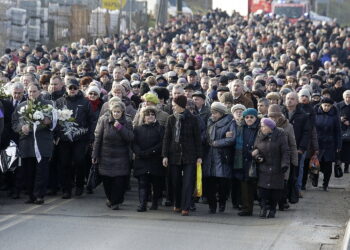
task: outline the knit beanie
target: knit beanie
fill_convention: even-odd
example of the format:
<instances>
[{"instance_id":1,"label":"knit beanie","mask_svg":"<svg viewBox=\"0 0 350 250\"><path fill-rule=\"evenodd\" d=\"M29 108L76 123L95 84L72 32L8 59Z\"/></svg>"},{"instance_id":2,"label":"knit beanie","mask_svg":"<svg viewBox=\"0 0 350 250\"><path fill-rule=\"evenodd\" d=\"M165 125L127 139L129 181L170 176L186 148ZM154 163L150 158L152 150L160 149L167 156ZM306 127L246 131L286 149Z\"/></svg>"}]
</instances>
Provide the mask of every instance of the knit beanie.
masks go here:
<instances>
[{"instance_id":1,"label":"knit beanie","mask_svg":"<svg viewBox=\"0 0 350 250\"><path fill-rule=\"evenodd\" d=\"M269 127L272 131L276 126L276 124L272 119L268 118L263 118L262 117L261 122L263 125Z\"/></svg>"},{"instance_id":2,"label":"knit beanie","mask_svg":"<svg viewBox=\"0 0 350 250\"><path fill-rule=\"evenodd\" d=\"M155 104L158 104L159 102L159 100L156 94L149 92L147 93L142 96L143 100L147 102L151 102Z\"/></svg>"},{"instance_id":3,"label":"knit beanie","mask_svg":"<svg viewBox=\"0 0 350 250\"><path fill-rule=\"evenodd\" d=\"M238 104L234 105L231 109L231 111L232 115L235 111L241 109L239 110L245 111L246 109L247 108L243 105L241 104Z\"/></svg>"},{"instance_id":4,"label":"knit beanie","mask_svg":"<svg viewBox=\"0 0 350 250\"><path fill-rule=\"evenodd\" d=\"M227 112L227 109L225 105L219 102L213 102L211 105L211 110L214 111L224 114L228 113Z\"/></svg>"},{"instance_id":5,"label":"knit beanie","mask_svg":"<svg viewBox=\"0 0 350 250\"><path fill-rule=\"evenodd\" d=\"M273 104L269 106L268 111L268 116L271 117L277 117L282 115L281 109L279 105L277 104Z\"/></svg>"},{"instance_id":6,"label":"knit beanie","mask_svg":"<svg viewBox=\"0 0 350 250\"><path fill-rule=\"evenodd\" d=\"M310 92L308 89L304 88L303 88L298 92L298 96L300 97L303 96L307 96L310 100L311 97Z\"/></svg>"},{"instance_id":7,"label":"knit beanie","mask_svg":"<svg viewBox=\"0 0 350 250\"><path fill-rule=\"evenodd\" d=\"M243 117L244 117L248 115L254 115L252 116L258 117L258 111L256 109L252 108L250 108L246 109L243 113Z\"/></svg>"},{"instance_id":8,"label":"knit beanie","mask_svg":"<svg viewBox=\"0 0 350 250\"><path fill-rule=\"evenodd\" d=\"M219 97L219 101L222 103L224 103L228 102L233 103L234 101L231 93L230 92L226 92L224 93Z\"/></svg>"},{"instance_id":9,"label":"knit beanie","mask_svg":"<svg viewBox=\"0 0 350 250\"><path fill-rule=\"evenodd\" d=\"M185 109L186 108L187 100L186 96L182 95L178 95L180 96L177 96L173 99L174 103L175 103L181 107Z\"/></svg>"},{"instance_id":10,"label":"knit beanie","mask_svg":"<svg viewBox=\"0 0 350 250\"><path fill-rule=\"evenodd\" d=\"M89 94L90 92L94 92L98 94L99 97L101 93L101 92L99 88L96 86L91 86L87 89L86 94Z\"/></svg>"}]
</instances>

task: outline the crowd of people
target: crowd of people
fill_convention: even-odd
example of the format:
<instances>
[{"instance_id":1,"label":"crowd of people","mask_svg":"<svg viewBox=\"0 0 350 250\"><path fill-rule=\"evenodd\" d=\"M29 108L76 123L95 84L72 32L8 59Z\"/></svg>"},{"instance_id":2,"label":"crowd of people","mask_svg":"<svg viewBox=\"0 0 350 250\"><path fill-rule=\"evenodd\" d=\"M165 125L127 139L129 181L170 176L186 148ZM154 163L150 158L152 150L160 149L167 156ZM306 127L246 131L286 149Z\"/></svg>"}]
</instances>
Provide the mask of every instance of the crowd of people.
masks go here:
<instances>
[{"instance_id":1,"label":"crowd of people","mask_svg":"<svg viewBox=\"0 0 350 250\"><path fill-rule=\"evenodd\" d=\"M173 207L173 211L185 216L196 209L196 202L208 203L209 213L224 212L230 199L239 216L253 216L254 200L260 201L260 218L275 218L276 209L284 210L303 196L310 175L313 185L317 186L318 172L309 173L310 160L318 159L323 177L323 190L327 192L334 162L345 162L344 173L349 171L350 153L350 31L334 23L315 23L303 18L292 25L286 18L260 14L245 18L236 13L230 15L215 9L203 16L182 17L171 19L167 25L110 37L98 38L89 45L85 39L48 50L45 45L39 45L32 50L25 44L19 49L6 49L0 61L2 87L0 113L1 150L5 150L12 141L16 143L19 157L16 169L1 174L1 185L14 200L28 194L26 203L43 204L45 195L57 195L61 191L63 199L71 199L72 195L81 196L84 192L93 193L93 189L85 187L90 167L96 167L103 183L107 206L114 210L121 209L132 176L138 179L139 206L136 211L157 210L160 205ZM31 103L70 109L78 132L69 137L51 117L45 117L37 128L28 122L21 110ZM199 164L202 168L203 198L195 198L196 169Z\"/></svg>"}]
</instances>

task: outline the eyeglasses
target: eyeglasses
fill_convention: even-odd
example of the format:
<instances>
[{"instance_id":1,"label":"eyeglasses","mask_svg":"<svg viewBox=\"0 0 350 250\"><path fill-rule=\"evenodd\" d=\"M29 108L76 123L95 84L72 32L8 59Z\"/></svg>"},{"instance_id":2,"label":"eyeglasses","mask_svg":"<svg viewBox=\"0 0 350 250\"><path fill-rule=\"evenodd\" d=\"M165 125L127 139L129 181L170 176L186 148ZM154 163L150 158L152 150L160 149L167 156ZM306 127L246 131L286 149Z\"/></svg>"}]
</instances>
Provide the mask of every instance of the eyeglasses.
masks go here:
<instances>
[{"instance_id":1,"label":"eyeglasses","mask_svg":"<svg viewBox=\"0 0 350 250\"><path fill-rule=\"evenodd\" d=\"M78 87L74 86L70 86L69 89L70 90L78 90Z\"/></svg>"},{"instance_id":2,"label":"eyeglasses","mask_svg":"<svg viewBox=\"0 0 350 250\"><path fill-rule=\"evenodd\" d=\"M99 95L95 92L90 92L89 95L96 96L97 96Z\"/></svg>"},{"instance_id":3,"label":"eyeglasses","mask_svg":"<svg viewBox=\"0 0 350 250\"><path fill-rule=\"evenodd\" d=\"M256 117L254 116L248 115L243 118L245 119L254 119Z\"/></svg>"}]
</instances>

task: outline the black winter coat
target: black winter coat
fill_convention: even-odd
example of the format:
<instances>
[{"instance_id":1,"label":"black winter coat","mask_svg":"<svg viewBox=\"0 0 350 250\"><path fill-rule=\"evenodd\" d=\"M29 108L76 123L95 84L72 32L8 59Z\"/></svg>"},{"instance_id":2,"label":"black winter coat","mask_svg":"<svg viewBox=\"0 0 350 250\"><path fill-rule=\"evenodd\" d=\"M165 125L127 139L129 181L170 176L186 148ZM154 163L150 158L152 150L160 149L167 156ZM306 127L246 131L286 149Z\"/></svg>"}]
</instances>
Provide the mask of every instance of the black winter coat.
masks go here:
<instances>
[{"instance_id":1,"label":"black winter coat","mask_svg":"<svg viewBox=\"0 0 350 250\"><path fill-rule=\"evenodd\" d=\"M297 145L297 149L300 150L306 151L308 149L310 137L311 137L311 128L308 116L302 109L300 105L301 104L298 104L294 113L291 118L289 116L288 111L285 107L283 111L283 112L285 116L293 126L296 141Z\"/></svg>"},{"instance_id":2,"label":"black winter coat","mask_svg":"<svg viewBox=\"0 0 350 250\"><path fill-rule=\"evenodd\" d=\"M115 119L109 113L100 117L97 124L95 132L95 139L93 148L92 157L99 161L99 172L101 175L113 177L118 176L126 176L130 174L130 145L134 138L131 121L126 120L125 115L118 121L123 127L119 130L114 127Z\"/></svg>"},{"instance_id":3,"label":"black winter coat","mask_svg":"<svg viewBox=\"0 0 350 250\"><path fill-rule=\"evenodd\" d=\"M215 122L210 119L208 122L207 137L210 143L209 152L205 156L203 167L203 177L217 177L230 178L232 177L233 157L233 145L235 141L235 137L226 137L226 133L230 131L233 132L234 128L232 115L226 115L219 120Z\"/></svg>"},{"instance_id":4,"label":"black winter coat","mask_svg":"<svg viewBox=\"0 0 350 250\"><path fill-rule=\"evenodd\" d=\"M283 129L277 127L271 132L273 134L265 135L259 132L255 142L254 147L259 150L259 154L264 158L263 162L257 165L258 171L258 186L263 188L270 189L277 189L282 190L284 187L284 177L285 175L282 169L284 169L287 171L290 165L290 157L287 136Z\"/></svg>"},{"instance_id":5,"label":"black winter coat","mask_svg":"<svg viewBox=\"0 0 350 250\"><path fill-rule=\"evenodd\" d=\"M152 124L144 124L140 126L136 126L134 129L134 135L133 150L135 154L134 169L134 174L136 177L147 173L158 176L165 176L165 170L162 165L162 161L161 152L164 133L164 128L157 121Z\"/></svg>"},{"instance_id":6,"label":"black winter coat","mask_svg":"<svg viewBox=\"0 0 350 250\"><path fill-rule=\"evenodd\" d=\"M202 157L202 150L200 128L198 119L187 110L185 110L183 114L184 117L181 121L181 130L180 134L179 143L175 143L175 130L176 119L174 115L170 115L168 118L164 136L163 144L162 149L162 156L169 158L169 165L195 164L197 159Z\"/></svg>"},{"instance_id":7,"label":"black winter coat","mask_svg":"<svg viewBox=\"0 0 350 250\"><path fill-rule=\"evenodd\" d=\"M97 121L94 112L93 112L89 101L86 99L80 90L77 95L73 97L67 95L69 94L64 94L63 97L59 98L56 103L57 108L61 109L65 107L73 111L73 117L75 118L75 122L78 124L78 128L86 131L80 135L74 136L73 141L82 140L80 139L88 140L92 141L93 139L94 128L96 127L96 123ZM61 140L65 141L69 141L68 137L64 135L64 133L60 131L59 135Z\"/></svg>"},{"instance_id":8,"label":"black winter coat","mask_svg":"<svg viewBox=\"0 0 350 250\"><path fill-rule=\"evenodd\" d=\"M337 109L333 106L329 112L324 112L321 106L316 107L316 119L315 124L317 132L320 153L319 156L319 161L325 161L332 162L336 160L336 150L341 148L341 135L340 122Z\"/></svg>"}]
</instances>

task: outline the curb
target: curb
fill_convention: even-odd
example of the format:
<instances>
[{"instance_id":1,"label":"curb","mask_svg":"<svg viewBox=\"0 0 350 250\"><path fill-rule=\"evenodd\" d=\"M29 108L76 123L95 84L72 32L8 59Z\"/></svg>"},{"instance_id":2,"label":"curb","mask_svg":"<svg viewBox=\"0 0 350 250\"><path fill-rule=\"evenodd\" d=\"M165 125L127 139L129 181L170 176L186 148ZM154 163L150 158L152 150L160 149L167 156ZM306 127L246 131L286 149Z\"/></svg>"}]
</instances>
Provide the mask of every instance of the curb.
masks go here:
<instances>
[{"instance_id":1,"label":"curb","mask_svg":"<svg viewBox=\"0 0 350 250\"><path fill-rule=\"evenodd\" d=\"M350 243L349 245L350 241L350 218L348 222L347 222L345 231L343 240L341 249L344 250L350 250Z\"/></svg>"}]
</instances>

